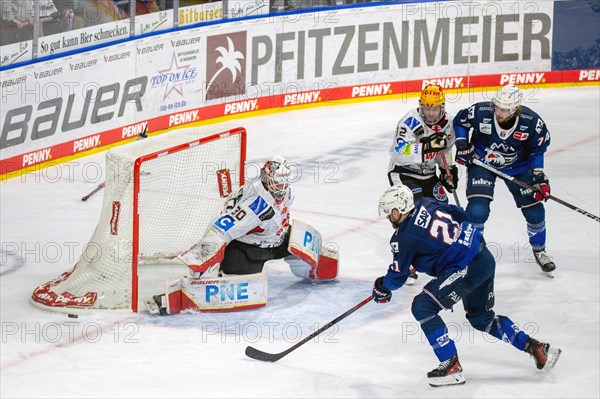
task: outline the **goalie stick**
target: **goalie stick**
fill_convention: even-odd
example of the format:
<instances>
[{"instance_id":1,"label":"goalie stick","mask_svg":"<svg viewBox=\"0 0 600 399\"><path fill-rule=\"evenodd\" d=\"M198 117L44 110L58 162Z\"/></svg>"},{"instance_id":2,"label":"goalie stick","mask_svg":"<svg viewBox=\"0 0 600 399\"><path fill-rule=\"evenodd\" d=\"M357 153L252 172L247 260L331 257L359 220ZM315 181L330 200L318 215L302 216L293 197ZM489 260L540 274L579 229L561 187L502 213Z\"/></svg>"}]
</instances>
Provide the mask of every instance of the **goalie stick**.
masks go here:
<instances>
[{"instance_id":1,"label":"goalie stick","mask_svg":"<svg viewBox=\"0 0 600 399\"><path fill-rule=\"evenodd\" d=\"M483 168L488 170L495 174L504 179L512 182L520 186L531 190L535 192L541 192L538 189L498 170L495 168L485 163L480 160L475 158L472 163ZM595 221L600 222L600 218L597 216L578 207L551 195L550 194L549 198L583 215L595 220Z\"/></svg>"},{"instance_id":2,"label":"goalie stick","mask_svg":"<svg viewBox=\"0 0 600 399\"><path fill-rule=\"evenodd\" d=\"M446 157L443 151L441 151L440 154L441 159L442 159L447 178L451 181L452 181L452 175L450 171ZM458 196L456 192L457 187L455 187L452 193L454 197L456 205L461 208L460 202Z\"/></svg>"},{"instance_id":3,"label":"goalie stick","mask_svg":"<svg viewBox=\"0 0 600 399\"><path fill-rule=\"evenodd\" d=\"M250 346L246 347L245 354L249 357L258 360L268 362L275 362L295 350L321 333L339 322L372 300L373 296L368 297L344 313L328 323L285 351L278 353L269 353L261 351Z\"/></svg>"}]
</instances>

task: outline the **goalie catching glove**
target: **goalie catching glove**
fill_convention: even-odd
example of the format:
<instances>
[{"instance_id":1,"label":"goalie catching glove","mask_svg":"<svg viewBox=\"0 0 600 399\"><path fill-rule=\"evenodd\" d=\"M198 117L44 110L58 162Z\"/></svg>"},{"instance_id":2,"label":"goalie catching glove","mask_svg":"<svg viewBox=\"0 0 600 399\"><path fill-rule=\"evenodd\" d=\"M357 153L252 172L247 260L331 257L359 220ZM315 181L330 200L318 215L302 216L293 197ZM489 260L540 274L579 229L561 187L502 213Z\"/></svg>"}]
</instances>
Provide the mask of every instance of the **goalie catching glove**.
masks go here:
<instances>
[{"instance_id":1,"label":"goalie catching glove","mask_svg":"<svg viewBox=\"0 0 600 399\"><path fill-rule=\"evenodd\" d=\"M440 181L446 190L451 193L455 191L458 185L458 169L456 164L449 168L450 176L443 171L439 177Z\"/></svg>"},{"instance_id":2,"label":"goalie catching glove","mask_svg":"<svg viewBox=\"0 0 600 399\"><path fill-rule=\"evenodd\" d=\"M198 278L203 274L210 270L218 271L218 267L224 257L225 250L227 243L215 234L209 232L197 243L185 252L178 256L178 259L185 263L189 268L191 276Z\"/></svg>"}]
</instances>

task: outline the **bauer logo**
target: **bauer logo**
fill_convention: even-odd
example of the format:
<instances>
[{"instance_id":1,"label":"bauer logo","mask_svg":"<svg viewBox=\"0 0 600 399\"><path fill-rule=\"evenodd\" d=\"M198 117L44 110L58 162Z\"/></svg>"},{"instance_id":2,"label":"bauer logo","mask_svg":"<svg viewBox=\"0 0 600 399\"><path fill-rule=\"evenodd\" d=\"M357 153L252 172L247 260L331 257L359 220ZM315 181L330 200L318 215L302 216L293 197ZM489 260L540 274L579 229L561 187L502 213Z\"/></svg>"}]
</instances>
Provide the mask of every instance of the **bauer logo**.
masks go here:
<instances>
[{"instance_id":1,"label":"bauer logo","mask_svg":"<svg viewBox=\"0 0 600 399\"><path fill-rule=\"evenodd\" d=\"M247 33L244 31L220 35L210 36L207 38L206 71L206 100L211 100L223 98L234 95L246 94L246 49Z\"/></svg>"},{"instance_id":2,"label":"bauer logo","mask_svg":"<svg viewBox=\"0 0 600 399\"><path fill-rule=\"evenodd\" d=\"M113 235L118 235L118 224L120 212L120 208L121 206L119 201L113 201L112 206L112 212L110 222L110 234Z\"/></svg>"},{"instance_id":3,"label":"bauer logo","mask_svg":"<svg viewBox=\"0 0 600 399\"><path fill-rule=\"evenodd\" d=\"M217 171L217 181L221 198L226 198L231 192L231 177L229 169L224 169Z\"/></svg>"}]
</instances>

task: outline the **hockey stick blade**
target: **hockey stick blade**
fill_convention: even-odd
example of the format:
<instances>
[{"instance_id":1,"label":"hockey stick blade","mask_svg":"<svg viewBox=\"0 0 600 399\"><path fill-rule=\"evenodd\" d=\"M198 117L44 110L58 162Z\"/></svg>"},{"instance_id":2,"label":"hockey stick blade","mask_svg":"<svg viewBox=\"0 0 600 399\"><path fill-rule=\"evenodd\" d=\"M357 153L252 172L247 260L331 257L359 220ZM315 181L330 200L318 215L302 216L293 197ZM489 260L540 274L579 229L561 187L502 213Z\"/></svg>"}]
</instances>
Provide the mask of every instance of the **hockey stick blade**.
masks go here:
<instances>
[{"instance_id":1,"label":"hockey stick blade","mask_svg":"<svg viewBox=\"0 0 600 399\"><path fill-rule=\"evenodd\" d=\"M246 356L256 360L267 362L275 362L287 354L286 352L275 354L264 352L250 346L248 346L245 351Z\"/></svg>"},{"instance_id":2,"label":"hockey stick blade","mask_svg":"<svg viewBox=\"0 0 600 399\"><path fill-rule=\"evenodd\" d=\"M373 295L368 297L355 306L314 332L283 352L273 354L271 353L264 352L250 346L246 347L245 353L247 356L256 360L268 362L275 362L285 356L323 332L339 322L363 306L370 302L373 299Z\"/></svg>"}]
</instances>

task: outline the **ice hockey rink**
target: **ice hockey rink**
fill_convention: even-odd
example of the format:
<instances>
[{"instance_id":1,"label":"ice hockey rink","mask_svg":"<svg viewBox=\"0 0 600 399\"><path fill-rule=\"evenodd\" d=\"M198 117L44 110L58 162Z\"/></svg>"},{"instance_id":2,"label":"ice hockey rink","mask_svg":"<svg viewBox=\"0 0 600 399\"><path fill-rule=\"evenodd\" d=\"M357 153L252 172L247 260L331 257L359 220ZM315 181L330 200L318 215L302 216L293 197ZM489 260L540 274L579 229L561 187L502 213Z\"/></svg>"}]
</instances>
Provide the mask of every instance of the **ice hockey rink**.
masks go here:
<instances>
[{"instance_id":1,"label":"ice hockey rink","mask_svg":"<svg viewBox=\"0 0 600 399\"><path fill-rule=\"evenodd\" d=\"M387 221L377 217L377 200L387 186L388 149L397 120L418 103L414 97L311 108L236 120L248 130L248 163L259 163L278 153L297 165L293 217L318 227L325 240L338 246L342 265L337 283L313 285L296 279L282 260L268 263L269 286L269 306L258 310L221 314L186 314L155 318L143 310L137 315L127 311L97 311L74 318L37 309L29 301L33 289L71 268L96 226L102 202L101 192L84 203L79 199L102 181L103 152L0 184L2 260L1 269L1 397L87 397L153 398L158 397L370 397L546 397L600 397L599 223L556 202L546 203L548 240L547 250L558 266L553 280L544 275L532 259L525 222L503 183L498 184L485 236L496 258L496 313L508 315L531 335L561 348L563 353L554 370L540 373L529 356L470 328L461 305L442 313L458 349L467 384L435 389L426 382L426 372L439 364L410 312L411 300L429 279L422 274L415 286L399 289L388 304L370 303L276 363L264 363L245 357L244 350L249 345L268 352L281 352L370 295L373 279L385 273L391 257L388 242L393 230ZM552 136L545 167L554 195L598 216L599 212L600 86L526 90L525 103L544 117ZM447 110L452 114L474 102L491 98L491 90L467 95L447 94ZM460 201L465 206L464 181L460 181Z\"/></svg>"}]
</instances>

